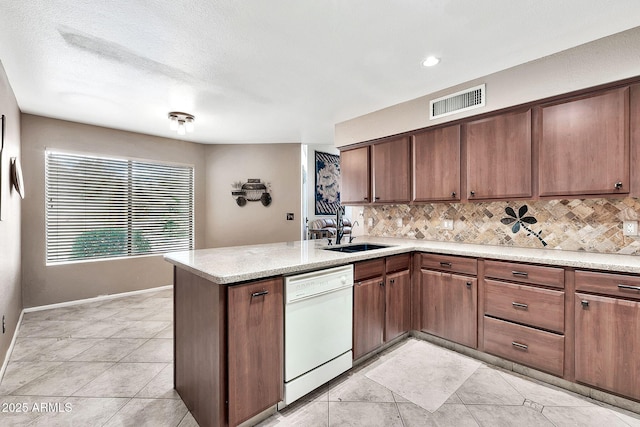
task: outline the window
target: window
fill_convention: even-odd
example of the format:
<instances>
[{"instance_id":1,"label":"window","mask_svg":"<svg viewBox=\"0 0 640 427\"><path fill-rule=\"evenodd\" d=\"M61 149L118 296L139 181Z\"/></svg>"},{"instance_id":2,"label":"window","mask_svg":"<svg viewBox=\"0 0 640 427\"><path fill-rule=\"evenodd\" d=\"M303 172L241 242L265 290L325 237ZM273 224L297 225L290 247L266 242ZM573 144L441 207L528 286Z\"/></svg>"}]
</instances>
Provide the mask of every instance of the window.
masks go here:
<instances>
[{"instance_id":1,"label":"window","mask_svg":"<svg viewBox=\"0 0 640 427\"><path fill-rule=\"evenodd\" d=\"M46 216L47 264L73 261L165 253L171 251L193 249L194 199L193 167L132 160L125 160L47 151L46 156Z\"/></svg>"}]
</instances>

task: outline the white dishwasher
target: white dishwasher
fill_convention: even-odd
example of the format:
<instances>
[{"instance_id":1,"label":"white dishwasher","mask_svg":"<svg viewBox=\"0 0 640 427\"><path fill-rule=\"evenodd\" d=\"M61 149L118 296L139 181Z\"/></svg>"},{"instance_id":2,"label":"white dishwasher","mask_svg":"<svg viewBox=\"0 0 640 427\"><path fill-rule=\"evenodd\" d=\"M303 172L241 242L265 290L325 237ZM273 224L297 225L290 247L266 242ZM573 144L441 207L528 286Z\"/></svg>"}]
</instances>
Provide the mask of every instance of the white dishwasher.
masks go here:
<instances>
[{"instance_id":1,"label":"white dishwasher","mask_svg":"<svg viewBox=\"0 0 640 427\"><path fill-rule=\"evenodd\" d=\"M285 277L285 324L284 339L285 345L284 390L284 407L352 367L352 326L353 294L353 266L349 265Z\"/></svg>"}]
</instances>

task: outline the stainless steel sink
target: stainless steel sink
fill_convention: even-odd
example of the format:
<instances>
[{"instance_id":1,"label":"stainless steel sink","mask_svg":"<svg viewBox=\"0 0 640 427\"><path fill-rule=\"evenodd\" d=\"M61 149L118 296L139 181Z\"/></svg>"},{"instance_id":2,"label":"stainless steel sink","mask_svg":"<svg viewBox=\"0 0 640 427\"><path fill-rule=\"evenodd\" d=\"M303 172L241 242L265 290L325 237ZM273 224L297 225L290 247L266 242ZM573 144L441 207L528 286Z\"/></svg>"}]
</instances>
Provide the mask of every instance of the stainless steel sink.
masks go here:
<instances>
[{"instance_id":1,"label":"stainless steel sink","mask_svg":"<svg viewBox=\"0 0 640 427\"><path fill-rule=\"evenodd\" d=\"M335 247L329 248L324 248L324 250L332 251L337 252L351 253L358 252L373 250L386 248L391 247L386 245L381 245L366 243L361 244L355 244L344 246Z\"/></svg>"}]
</instances>

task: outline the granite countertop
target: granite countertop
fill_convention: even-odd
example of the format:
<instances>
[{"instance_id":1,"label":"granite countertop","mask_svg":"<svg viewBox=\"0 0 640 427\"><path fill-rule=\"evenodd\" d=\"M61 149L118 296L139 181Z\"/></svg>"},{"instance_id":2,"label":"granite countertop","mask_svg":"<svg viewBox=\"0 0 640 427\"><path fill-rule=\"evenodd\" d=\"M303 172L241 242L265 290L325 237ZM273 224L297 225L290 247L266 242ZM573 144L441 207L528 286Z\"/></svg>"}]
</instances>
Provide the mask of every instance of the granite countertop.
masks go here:
<instances>
[{"instance_id":1,"label":"granite countertop","mask_svg":"<svg viewBox=\"0 0 640 427\"><path fill-rule=\"evenodd\" d=\"M567 251L552 249L533 249L512 247L405 239L360 236L353 243L372 243L391 246L383 249L353 253L346 253L323 250L327 247L327 240L313 240L195 250L169 253L164 258L169 262L217 284L229 284L279 275L285 275L342 265L369 259L415 251L542 264L632 273L640 273L640 257L631 255L603 254Z\"/></svg>"}]
</instances>

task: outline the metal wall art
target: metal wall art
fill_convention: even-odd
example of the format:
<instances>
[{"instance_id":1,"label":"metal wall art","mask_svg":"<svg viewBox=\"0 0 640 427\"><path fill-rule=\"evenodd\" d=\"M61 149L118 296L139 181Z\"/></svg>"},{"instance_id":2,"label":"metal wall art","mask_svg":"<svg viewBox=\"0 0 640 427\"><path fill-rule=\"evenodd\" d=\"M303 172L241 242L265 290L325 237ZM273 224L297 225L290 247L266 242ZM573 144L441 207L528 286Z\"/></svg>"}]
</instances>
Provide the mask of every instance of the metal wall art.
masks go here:
<instances>
[{"instance_id":1,"label":"metal wall art","mask_svg":"<svg viewBox=\"0 0 640 427\"><path fill-rule=\"evenodd\" d=\"M231 191L232 195L235 199L238 206L245 206L248 201L260 201L263 206L268 206L271 204L272 200L270 192L270 183L262 183L260 179L249 179L244 183L240 181L232 183L233 190Z\"/></svg>"}]
</instances>

